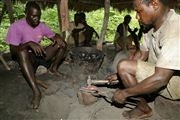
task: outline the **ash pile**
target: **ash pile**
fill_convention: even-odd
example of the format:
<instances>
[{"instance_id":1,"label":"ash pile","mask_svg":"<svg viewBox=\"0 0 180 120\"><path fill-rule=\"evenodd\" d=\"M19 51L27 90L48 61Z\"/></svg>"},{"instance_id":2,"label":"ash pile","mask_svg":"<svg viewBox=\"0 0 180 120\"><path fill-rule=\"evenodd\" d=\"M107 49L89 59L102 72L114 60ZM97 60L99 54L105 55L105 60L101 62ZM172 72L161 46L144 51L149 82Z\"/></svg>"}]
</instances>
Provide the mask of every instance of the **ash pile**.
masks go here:
<instances>
[{"instance_id":1,"label":"ash pile","mask_svg":"<svg viewBox=\"0 0 180 120\"><path fill-rule=\"evenodd\" d=\"M67 58L69 62L70 60L71 66L71 68L75 70L77 73L77 71L81 71L84 74L94 74L98 72L99 68L100 68L103 61L104 57L105 56L103 52L94 48L90 47L75 47L77 48L72 48L68 53Z\"/></svg>"}]
</instances>

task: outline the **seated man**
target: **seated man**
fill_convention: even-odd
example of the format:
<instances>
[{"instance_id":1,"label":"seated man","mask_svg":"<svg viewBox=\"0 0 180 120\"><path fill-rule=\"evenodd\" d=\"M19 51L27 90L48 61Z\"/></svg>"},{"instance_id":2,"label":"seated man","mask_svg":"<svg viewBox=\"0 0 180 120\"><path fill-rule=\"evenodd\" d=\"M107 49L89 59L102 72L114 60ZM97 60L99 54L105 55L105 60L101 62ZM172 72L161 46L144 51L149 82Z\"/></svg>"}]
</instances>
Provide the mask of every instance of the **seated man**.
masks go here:
<instances>
[{"instance_id":1,"label":"seated man","mask_svg":"<svg viewBox=\"0 0 180 120\"><path fill-rule=\"evenodd\" d=\"M133 118L143 118L148 117L152 115L152 110L149 106L144 98L139 95L144 95L149 94L153 92L157 92L166 98L173 100L180 100L180 86L179 88L180 80L180 73L179 75L180 67L180 34L179 35L180 27L179 23L180 19L180 16L173 11L175 10L169 9L169 5L168 0L134 0L134 6L137 13L137 17L139 22L146 26L152 26L148 33L144 34L144 38L142 42L142 46L140 47L140 51L133 55L129 57L129 60L121 60L117 67L117 74L111 75L107 78L111 81L117 79L118 75L120 77L126 89L121 90L117 90L112 98L113 101L117 103L123 104L128 97L135 96L139 96L139 102L137 103L137 107L129 111L125 111L123 114L124 117ZM147 62L144 61L147 60Z\"/></svg>"},{"instance_id":2,"label":"seated man","mask_svg":"<svg viewBox=\"0 0 180 120\"><path fill-rule=\"evenodd\" d=\"M88 25L86 21L86 17L84 13L76 13L74 17L74 22L70 23L70 35L67 41L67 43L72 45L73 43L76 47L79 46L90 46L90 43L92 39L93 35L93 33L95 33L98 39L99 37L97 33L94 29L94 28Z\"/></svg>"},{"instance_id":3,"label":"seated man","mask_svg":"<svg viewBox=\"0 0 180 120\"><path fill-rule=\"evenodd\" d=\"M85 13L81 12L80 14L79 12L79 17L80 23L84 25L84 27L85 31L83 33L85 37L84 46L90 46L90 43L92 39L93 35L93 33L95 33L97 38L99 39L99 35L98 34L93 27L89 26L86 21L86 17Z\"/></svg>"},{"instance_id":4,"label":"seated man","mask_svg":"<svg viewBox=\"0 0 180 120\"><path fill-rule=\"evenodd\" d=\"M7 34L7 42L10 46L10 50L11 54L13 60L16 60L19 64L22 73L25 79L29 85L32 89L33 93L32 104L34 109L37 109L39 106L41 98L41 93L38 87L37 83L37 79L35 75L36 70L39 65L42 65L48 68L49 72L53 74L58 74L58 68L62 62L66 48L66 44L61 38L58 34L53 33L49 27L44 23L40 21L41 14L41 10L39 6L39 5L32 1L29 1L26 5L25 11L26 17L17 21L11 25ZM50 39L53 43L45 48L43 48L40 44L41 41L43 37L46 37Z\"/></svg>"},{"instance_id":5,"label":"seated man","mask_svg":"<svg viewBox=\"0 0 180 120\"><path fill-rule=\"evenodd\" d=\"M131 20L131 16L130 15L126 15L124 18L124 19L123 23L121 23L118 25L114 39L115 52L116 50L117 52L123 50L127 50L128 48L128 39L129 41L128 36L128 30L131 34L131 28L130 30L129 24Z\"/></svg>"},{"instance_id":6,"label":"seated man","mask_svg":"<svg viewBox=\"0 0 180 120\"><path fill-rule=\"evenodd\" d=\"M78 45L82 46L82 44L85 39L85 37L83 33L85 29L84 30L84 25L81 23L80 22L79 13L76 13L74 16L74 21L72 22L70 22L70 26L68 31L69 33L67 40L68 47L69 46L75 46L73 45L78 46ZM76 38L77 40L74 39Z\"/></svg>"}]
</instances>

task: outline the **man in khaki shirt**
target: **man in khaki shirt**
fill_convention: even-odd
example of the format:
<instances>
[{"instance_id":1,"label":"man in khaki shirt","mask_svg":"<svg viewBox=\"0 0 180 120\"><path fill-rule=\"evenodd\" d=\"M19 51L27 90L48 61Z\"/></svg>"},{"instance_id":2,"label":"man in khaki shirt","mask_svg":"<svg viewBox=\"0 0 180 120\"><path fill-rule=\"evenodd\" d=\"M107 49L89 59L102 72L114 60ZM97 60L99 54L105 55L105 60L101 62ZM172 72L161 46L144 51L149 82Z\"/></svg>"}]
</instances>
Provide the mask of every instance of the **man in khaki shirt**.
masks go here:
<instances>
[{"instance_id":1,"label":"man in khaki shirt","mask_svg":"<svg viewBox=\"0 0 180 120\"><path fill-rule=\"evenodd\" d=\"M180 85L180 78L179 74L180 70L180 16L174 12L174 10L169 9L168 4L169 6L169 0L134 0L134 7L137 13L137 18L140 23L151 28L148 33L144 35L143 43L139 51L134 54L130 56L128 60L121 60L117 67L117 74L111 75L107 77L110 82L117 79L118 75L120 77L126 89L122 90L117 90L114 94L112 99L114 102L123 104L128 97L133 96L138 96L148 94L154 92L158 92L163 96L169 99L176 100L180 99L180 87L177 86ZM134 118L143 118L148 117L152 115L152 109L148 105L144 98L140 97L140 100L137 105L133 110L123 112L123 117Z\"/></svg>"}]
</instances>

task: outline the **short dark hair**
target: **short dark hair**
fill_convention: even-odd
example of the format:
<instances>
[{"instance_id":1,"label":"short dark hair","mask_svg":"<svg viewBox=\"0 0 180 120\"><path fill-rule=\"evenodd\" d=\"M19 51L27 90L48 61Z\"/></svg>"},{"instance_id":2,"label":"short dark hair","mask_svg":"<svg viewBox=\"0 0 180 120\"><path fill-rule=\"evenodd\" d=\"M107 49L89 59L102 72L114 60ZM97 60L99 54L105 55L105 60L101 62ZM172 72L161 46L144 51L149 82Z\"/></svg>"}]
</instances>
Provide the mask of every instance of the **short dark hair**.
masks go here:
<instances>
[{"instance_id":1,"label":"short dark hair","mask_svg":"<svg viewBox=\"0 0 180 120\"><path fill-rule=\"evenodd\" d=\"M86 20L86 16L84 12L80 12L79 15L82 20Z\"/></svg>"},{"instance_id":2,"label":"short dark hair","mask_svg":"<svg viewBox=\"0 0 180 120\"><path fill-rule=\"evenodd\" d=\"M34 1L28 1L25 7L25 13L30 12L28 11L32 8L38 9L37 10L41 11L40 6Z\"/></svg>"},{"instance_id":3,"label":"short dark hair","mask_svg":"<svg viewBox=\"0 0 180 120\"><path fill-rule=\"evenodd\" d=\"M126 15L124 18L124 20L132 19L131 18L131 16L130 15Z\"/></svg>"},{"instance_id":4,"label":"short dark hair","mask_svg":"<svg viewBox=\"0 0 180 120\"><path fill-rule=\"evenodd\" d=\"M163 5L168 6L169 4L169 0L159 0ZM149 5L150 4L152 0L141 0L141 2L147 4L145 5Z\"/></svg>"}]
</instances>

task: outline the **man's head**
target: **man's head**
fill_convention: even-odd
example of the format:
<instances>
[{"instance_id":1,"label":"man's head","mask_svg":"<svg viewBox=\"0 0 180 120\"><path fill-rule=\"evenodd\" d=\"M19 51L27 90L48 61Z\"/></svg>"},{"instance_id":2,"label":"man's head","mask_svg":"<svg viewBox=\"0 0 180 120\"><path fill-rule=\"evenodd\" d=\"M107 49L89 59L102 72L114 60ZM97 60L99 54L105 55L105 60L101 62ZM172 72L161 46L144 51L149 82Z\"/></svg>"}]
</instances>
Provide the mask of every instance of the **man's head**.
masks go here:
<instances>
[{"instance_id":1,"label":"man's head","mask_svg":"<svg viewBox=\"0 0 180 120\"><path fill-rule=\"evenodd\" d=\"M84 23L86 20L86 16L84 12L80 12L79 14L81 22L82 23Z\"/></svg>"},{"instance_id":2,"label":"man's head","mask_svg":"<svg viewBox=\"0 0 180 120\"><path fill-rule=\"evenodd\" d=\"M131 16L130 15L126 15L124 18L124 23L128 25L129 24L131 20Z\"/></svg>"},{"instance_id":3,"label":"man's head","mask_svg":"<svg viewBox=\"0 0 180 120\"><path fill-rule=\"evenodd\" d=\"M38 26L40 22L41 12L41 10L38 4L34 1L29 1L26 5L25 9L26 19L27 23L34 28Z\"/></svg>"},{"instance_id":4,"label":"man's head","mask_svg":"<svg viewBox=\"0 0 180 120\"><path fill-rule=\"evenodd\" d=\"M77 27L78 22L79 23L80 23L84 24L86 21L86 17L84 12L79 12L81 13L76 13L74 16L74 20Z\"/></svg>"},{"instance_id":5,"label":"man's head","mask_svg":"<svg viewBox=\"0 0 180 120\"><path fill-rule=\"evenodd\" d=\"M135 33L139 30L137 28L134 28L133 32Z\"/></svg>"},{"instance_id":6,"label":"man's head","mask_svg":"<svg viewBox=\"0 0 180 120\"><path fill-rule=\"evenodd\" d=\"M135 10L137 13L136 18L137 16L137 18L141 25L142 24L146 26L153 26L157 23L158 19L162 19L160 18L162 17L164 13L163 13L165 9L164 8L168 7L169 1L170 0L134 0L134 6Z\"/></svg>"}]
</instances>

